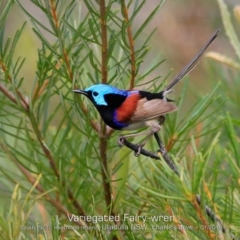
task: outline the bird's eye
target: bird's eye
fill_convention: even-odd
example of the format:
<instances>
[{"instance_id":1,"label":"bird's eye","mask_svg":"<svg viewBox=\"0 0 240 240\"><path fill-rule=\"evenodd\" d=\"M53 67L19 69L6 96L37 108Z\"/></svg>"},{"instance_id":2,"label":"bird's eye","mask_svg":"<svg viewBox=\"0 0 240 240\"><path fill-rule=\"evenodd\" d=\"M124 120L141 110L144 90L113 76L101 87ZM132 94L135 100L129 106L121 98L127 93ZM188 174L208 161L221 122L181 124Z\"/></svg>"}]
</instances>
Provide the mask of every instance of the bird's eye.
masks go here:
<instances>
[{"instance_id":1,"label":"bird's eye","mask_svg":"<svg viewBox=\"0 0 240 240\"><path fill-rule=\"evenodd\" d=\"M93 96L98 96L98 92L94 91L93 94Z\"/></svg>"}]
</instances>

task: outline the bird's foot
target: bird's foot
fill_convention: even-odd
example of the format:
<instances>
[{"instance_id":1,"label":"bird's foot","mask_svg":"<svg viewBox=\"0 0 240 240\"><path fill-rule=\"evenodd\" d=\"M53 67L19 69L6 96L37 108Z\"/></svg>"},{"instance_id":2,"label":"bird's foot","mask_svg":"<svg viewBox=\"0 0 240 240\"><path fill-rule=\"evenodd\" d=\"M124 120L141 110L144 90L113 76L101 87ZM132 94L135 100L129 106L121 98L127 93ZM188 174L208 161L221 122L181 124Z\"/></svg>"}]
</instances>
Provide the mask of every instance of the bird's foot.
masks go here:
<instances>
[{"instance_id":1,"label":"bird's foot","mask_svg":"<svg viewBox=\"0 0 240 240\"><path fill-rule=\"evenodd\" d=\"M142 148L144 147L145 143L141 144L136 145L138 146L137 152L136 150L134 153L135 157L139 157L139 156L141 153Z\"/></svg>"},{"instance_id":2,"label":"bird's foot","mask_svg":"<svg viewBox=\"0 0 240 240\"><path fill-rule=\"evenodd\" d=\"M118 143L117 141L119 147L123 147L125 144L125 137L122 135L120 135L118 139Z\"/></svg>"}]
</instances>

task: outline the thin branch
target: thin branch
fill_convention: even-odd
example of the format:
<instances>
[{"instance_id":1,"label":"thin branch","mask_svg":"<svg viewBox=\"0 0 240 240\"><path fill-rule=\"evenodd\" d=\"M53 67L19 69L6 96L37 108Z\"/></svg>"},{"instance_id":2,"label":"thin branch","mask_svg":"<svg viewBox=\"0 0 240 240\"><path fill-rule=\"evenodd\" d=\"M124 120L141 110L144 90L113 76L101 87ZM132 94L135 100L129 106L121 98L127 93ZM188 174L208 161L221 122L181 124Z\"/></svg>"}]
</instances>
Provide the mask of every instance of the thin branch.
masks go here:
<instances>
[{"instance_id":1,"label":"thin branch","mask_svg":"<svg viewBox=\"0 0 240 240\"><path fill-rule=\"evenodd\" d=\"M104 136L100 136L99 143L100 152L101 160L101 170L103 185L104 190L105 200L107 206L110 207L112 203L112 192L110 183L110 179L108 173L108 167L106 150L107 148L107 140ZM110 214L114 216L115 215L112 209Z\"/></svg>"},{"instance_id":2,"label":"thin branch","mask_svg":"<svg viewBox=\"0 0 240 240\"><path fill-rule=\"evenodd\" d=\"M198 215L201 221L203 226L205 226L204 230L205 230L210 238L210 239L214 239L216 238L212 236L214 235L211 233L209 226L208 228L208 224L204 216L203 217L201 206L196 199L196 198L198 195L194 196L191 196L190 202L191 201L194 207L195 208Z\"/></svg>"},{"instance_id":3,"label":"thin branch","mask_svg":"<svg viewBox=\"0 0 240 240\"><path fill-rule=\"evenodd\" d=\"M178 228L178 229L182 234L187 236L187 234L184 228L180 227L183 225L176 215L175 215L173 210L170 205L167 205L166 208L169 214L167 215L172 216L173 216L173 222Z\"/></svg>"},{"instance_id":4,"label":"thin branch","mask_svg":"<svg viewBox=\"0 0 240 240\"><path fill-rule=\"evenodd\" d=\"M42 85L38 85L40 84L37 82L35 87L33 91L32 98L32 100L33 102L42 95L45 89L49 86L50 80L52 78L53 74L53 71L48 77L48 78L43 81ZM63 60L59 60L55 65L55 69L58 70L59 70L62 64Z\"/></svg>"},{"instance_id":5,"label":"thin branch","mask_svg":"<svg viewBox=\"0 0 240 240\"><path fill-rule=\"evenodd\" d=\"M30 120L32 126L38 140L44 153L46 157L49 161L49 163L55 174L59 181L60 177L60 176L57 168L55 164L55 162L51 153L49 149L45 143L43 138L38 127L35 117L34 118L33 114L29 113L28 116Z\"/></svg>"},{"instance_id":6,"label":"thin branch","mask_svg":"<svg viewBox=\"0 0 240 240\"><path fill-rule=\"evenodd\" d=\"M72 83L73 79L73 74L71 66L69 57L66 49L65 46L64 40L60 34L60 32L61 32L59 28L60 24L59 23L59 19L57 11L57 9L56 5L57 5L56 1L52 0L50 2L50 6L53 20L55 27L55 31L61 44L60 45L62 52L64 62L65 62L68 74L71 81Z\"/></svg>"},{"instance_id":7,"label":"thin branch","mask_svg":"<svg viewBox=\"0 0 240 240\"><path fill-rule=\"evenodd\" d=\"M152 158L156 160L160 160L160 157L156 154L146 150L142 148L141 147L140 154L141 154L148 157ZM139 146L135 144L133 144L125 139L123 137L122 141L123 140L124 145L131 149L132 150L136 153L139 151Z\"/></svg>"},{"instance_id":8,"label":"thin branch","mask_svg":"<svg viewBox=\"0 0 240 240\"><path fill-rule=\"evenodd\" d=\"M65 48L63 48L63 50L64 60L66 65L70 80L73 81L73 74L69 58L67 52Z\"/></svg>"},{"instance_id":9,"label":"thin branch","mask_svg":"<svg viewBox=\"0 0 240 240\"><path fill-rule=\"evenodd\" d=\"M29 106L27 102L24 97L15 86L12 87L14 87L16 92L18 95L20 99L20 102L22 106L25 110L28 110L29 108ZM3 71L7 77L8 80L13 86L12 82L12 77L8 74L8 70L5 64L0 60L0 65ZM13 101L13 99L9 98L10 99ZM15 100L17 101L16 97ZM4 90L4 87L3 88ZM10 95L9 96L10 98Z\"/></svg>"},{"instance_id":10,"label":"thin branch","mask_svg":"<svg viewBox=\"0 0 240 240\"><path fill-rule=\"evenodd\" d=\"M217 222L221 228L223 233L227 232L226 231L223 225L223 223L215 214L211 209L211 208L206 205L205 206L205 210L208 216L213 222ZM200 195L197 194L196 197L196 201L199 206L201 206L201 199ZM233 235L232 234L232 239L235 239Z\"/></svg>"},{"instance_id":11,"label":"thin branch","mask_svg":"<svg viewBox=\"0 0 240 240\"><path fill-rule=\"evenodd\" d=\"M168 165L179 178L180 176L180 175L177 169L177 168L174 163L170 158L167 151L166 151L165 147L158 134L159 133L155 133L154 136L157 142L159 147L159 151L161 154L163 158Z\"/></svg>"},{"instance_id":12,"label":"thin branch","mask_svg":"<svg viewBox=\"0 0 240 240\"><path fill-rule=\"evenodd\" d=\"M55 26L58 30L59 27L59 23L57 15L57 11L55 3L57 1L52 0L50 1L51 9L52 17L54 21Z\"/></svg>"},{"instance_id":13,"label":"thin branch","mask_svg":"<svg viewBox=\"0 0 240 240\"><path fill-rule=\"evenodd\" d=\"M107 37L107 33L106 16L106 11L105 0L100 0L100 17L101 31L102 49L102 83L106 84L107 82L107 73L108 75L107 68L107 52L108 48Z\"/></svg>"},{"instance_id":14,"label":"thin branch","mask_svg":"<svg viewBox=\"0 0 240 240\"><path fill-rule=\"evenodd\" d=\"M129 44L130 51L131 69L131 76L130 85L130 89L132 89L134 88L134 84L136 73L136 65L135 56L134 45L134 41L133 39L131 25L129 24L128 9L125 3L125 0L121 0L121 2L122 14L126 23L127 27L127 32Z\"/></svg>"},{"instance_id":15,"label":"thin branch","mask_svg":"<svg viewBox=\"0 0 240 240\"><path fill-rule=\"evenodd\" d=\"M7 89L2 85L0 85L0 91L9 99L14 103L17 105L18 105L18 102L16 98L12 93L7 90L9 89ZM24 102L20 101L21 105L24 110L28 111L28 106L26 106L26 104Z\"/></svg>"},{"instance_id":16,"label":"thin branch","mask_svg":"<svg viewBox=\"0 0 240 240\"><path fill-rule=\"evenodd\" d=\"M29 110L29 105L27 101L26 101L24 96L22 96L24 95L20 93L18 89L15 88L15 89L21 100L20 101L26 106L24 108Z\"/></svg>"},{"instance_id":17,"label":"thin branch","mask_svg":"<svg viewBox=\"0 0 240 240\"><path fill-rule=\"evenodd\" d=\"M161 154L163 158L171 169L172 169L177 176L180 176L178 171L175 165L170 158L165 148L165 147L159 137L157 133L154 134L154 135L159 146L159 151ZM146 150L142 148L140 150L140 154L144 155L145 156L149 157L156 160L160 160L162 158L158 156L159 155L152 152ZM136 153L139 151L139 146L130 142L123 138L123 142L125 146L126 146L132 150Z\"/></svg>"}]
</instances>

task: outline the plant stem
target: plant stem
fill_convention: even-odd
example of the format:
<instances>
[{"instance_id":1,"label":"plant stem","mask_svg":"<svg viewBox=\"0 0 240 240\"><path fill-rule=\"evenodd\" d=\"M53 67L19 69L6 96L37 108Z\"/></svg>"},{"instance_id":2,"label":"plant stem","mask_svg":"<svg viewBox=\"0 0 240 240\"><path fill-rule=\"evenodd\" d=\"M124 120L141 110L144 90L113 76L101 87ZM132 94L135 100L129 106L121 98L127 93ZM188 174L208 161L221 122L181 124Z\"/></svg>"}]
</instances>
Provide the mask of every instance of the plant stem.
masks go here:
<instances>
[{"instance_id":1,"label":"plant stem","mask_svg":"<svg viewBox=\"0 0 240 240\"><path fill-rule=\"evenodd\" d=\"M105 0L100 0L100 15L101 31L102 49L102 83L106 84L107 82L107 73L108 75L107 68L107 53L108 47L107 38L107 34L106 17L106 11Z\"/></svg>"},{"instance_id":2,"label":"plant stem","mask_svg":"<svg viewBox=\"0 0 240 240\"><path fill-rule=\"evenodd\" d=\"M134 41L133 39L131 25L129 24L128 9L125 3L125 0L121 0L121 2L122 14L125 20L127 27L127 32L129 44L130 51L131 69L131 76L130 85L130 89L132 89L134 88L134 84L136 73L136 63L135 58L134 45Z\"/></svg>"}]
</instances>

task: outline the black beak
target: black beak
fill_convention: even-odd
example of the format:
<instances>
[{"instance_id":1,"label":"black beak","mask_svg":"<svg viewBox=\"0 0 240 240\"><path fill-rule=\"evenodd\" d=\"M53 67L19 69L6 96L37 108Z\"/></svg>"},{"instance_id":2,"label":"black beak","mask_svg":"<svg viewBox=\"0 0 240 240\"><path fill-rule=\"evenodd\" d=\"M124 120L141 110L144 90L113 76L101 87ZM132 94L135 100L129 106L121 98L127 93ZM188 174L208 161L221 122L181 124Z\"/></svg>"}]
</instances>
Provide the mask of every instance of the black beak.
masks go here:
<instances>
[{"instance_id":1,"label":"black beak","mask_svg":"<svg viewBox=\"0 0 240 240\"><path fill-rule=\"evenodd\" d=\"M82 94L87 96L88 94L83 90L73 90L74 93Z\"/></svg>"}]
</instances>

